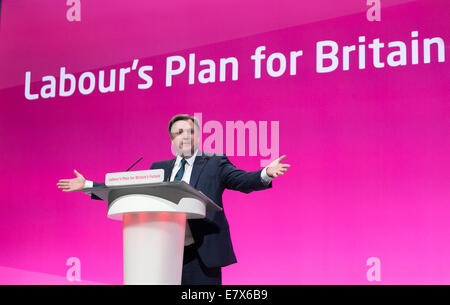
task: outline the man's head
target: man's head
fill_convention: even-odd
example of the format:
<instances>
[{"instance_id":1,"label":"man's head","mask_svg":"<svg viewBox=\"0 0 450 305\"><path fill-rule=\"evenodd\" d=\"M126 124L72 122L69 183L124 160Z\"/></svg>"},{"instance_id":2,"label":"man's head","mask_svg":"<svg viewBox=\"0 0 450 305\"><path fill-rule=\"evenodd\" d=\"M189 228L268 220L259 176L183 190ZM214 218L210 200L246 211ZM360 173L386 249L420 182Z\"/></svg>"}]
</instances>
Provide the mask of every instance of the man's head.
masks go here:
<instances>
[{"instance_id":1,"label":"man's head","mask_svg":"<svg viewBox=\"0 0 450 305\"><path fill-rule=\"evenodd\" d=\"M200 127L198 121L195 117L185 114L178 114L171 119L169 123L169 133L172 143L176 149L177 153L183 157L189 157L193 155L198 146L200 133Z\"/></svg>"}]
</instances>

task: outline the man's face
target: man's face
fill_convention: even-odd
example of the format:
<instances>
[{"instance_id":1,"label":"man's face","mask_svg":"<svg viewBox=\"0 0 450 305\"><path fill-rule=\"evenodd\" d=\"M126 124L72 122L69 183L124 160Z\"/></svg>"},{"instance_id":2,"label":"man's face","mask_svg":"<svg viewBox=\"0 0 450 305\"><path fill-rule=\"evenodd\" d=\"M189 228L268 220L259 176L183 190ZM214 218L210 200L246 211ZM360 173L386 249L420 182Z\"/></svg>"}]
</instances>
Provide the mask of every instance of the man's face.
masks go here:
<instances>
[{"instance_id":1,"label":"man's face","mask_svg":"<svg viewBox=\"0 0 450 305\"><path fill-rule=\"evenodd\" d=\"M180 120L175 122L172 126L171 131L171 140L178 154L184 157L189 157L193 155L198 146L199 137L199 133L198 128L196 128L192 120Z\"/></svg>"}]
</instances>

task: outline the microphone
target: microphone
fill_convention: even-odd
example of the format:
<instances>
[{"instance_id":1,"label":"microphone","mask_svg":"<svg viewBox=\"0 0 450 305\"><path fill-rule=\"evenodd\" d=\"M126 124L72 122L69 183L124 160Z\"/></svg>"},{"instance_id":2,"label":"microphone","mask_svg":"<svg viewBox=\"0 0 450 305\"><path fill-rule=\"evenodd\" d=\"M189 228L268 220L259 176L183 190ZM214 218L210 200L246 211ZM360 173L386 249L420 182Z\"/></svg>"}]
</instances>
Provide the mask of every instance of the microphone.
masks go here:
<instances>
[{"instance_id":1,"label":"microphone","mask_svg":"<svg viewBox=\"0 0 450 305\"><path fill-rule=\"evenodd\" d=\"M138 159L134 164L129 167L126 171L128 171L132 168L139 162L144 158L142 157Z\"/></svg>"}]
</instances>

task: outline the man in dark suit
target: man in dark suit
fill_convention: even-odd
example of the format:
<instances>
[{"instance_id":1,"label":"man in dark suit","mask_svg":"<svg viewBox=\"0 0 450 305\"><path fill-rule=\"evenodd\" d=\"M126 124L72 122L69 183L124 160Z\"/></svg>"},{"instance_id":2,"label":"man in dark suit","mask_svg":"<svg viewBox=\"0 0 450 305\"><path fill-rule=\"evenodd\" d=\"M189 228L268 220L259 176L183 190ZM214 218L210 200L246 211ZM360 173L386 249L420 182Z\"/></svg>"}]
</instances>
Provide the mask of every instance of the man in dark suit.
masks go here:
<instances>
[{"instance_id":1,"label":"man in dark suit","mask_svg":"<svg viewBox=\"0 0 450 305\"><path fill-rule=\"evenodd\" d=\"M267 189L272 187L272 179L285 173L290 165L281 163L285 156L280 157L262 170L247 172L236 168L225 155L207 154L198 150L200 128L196 118L188 115L175 115L169 123L169 132L173 146L177 152L177 158L170 160L155 162L151 165L151 169L164 169L164 181L176 181L183 180L202 192L223 208L222 195L225 189L237 190L246 193L254 191ZM221 284L221 268L237 262L231 242L229 227L224 211L220 212L207 212L205 219L189 219L186 224L186 231L182 278L182 284ZM58 182L57 186L65 192L81 190L85 187L90 187L104 184L85 180L81 174L74 170L77 177L73 179L63 179ZM93 195L92 199L99 199Z\"/></svg>"}]
</instances>

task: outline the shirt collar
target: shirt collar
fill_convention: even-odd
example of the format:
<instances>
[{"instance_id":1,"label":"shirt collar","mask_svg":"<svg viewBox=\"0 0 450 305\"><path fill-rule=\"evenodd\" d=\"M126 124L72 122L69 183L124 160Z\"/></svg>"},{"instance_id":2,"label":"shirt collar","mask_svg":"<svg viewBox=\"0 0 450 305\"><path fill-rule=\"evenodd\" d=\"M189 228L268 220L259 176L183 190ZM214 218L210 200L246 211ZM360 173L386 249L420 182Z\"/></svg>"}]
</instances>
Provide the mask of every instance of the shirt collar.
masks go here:
<instances>
[{"instance_id":1,"label":"shirt collar","mask_svg":"<svg viewBox=\"0 0 450 305\"><path fill-rule=\"evenodd\" d=\"M193 166L193 164L197 155L198 155L198 148L191 157L187 158L186 159L187 163L191 166ZM175 163L178 167L178 164L180 164L182 157L179 155L177 155L176 159L176 163Z\"/></svg>"}]
</instances>

